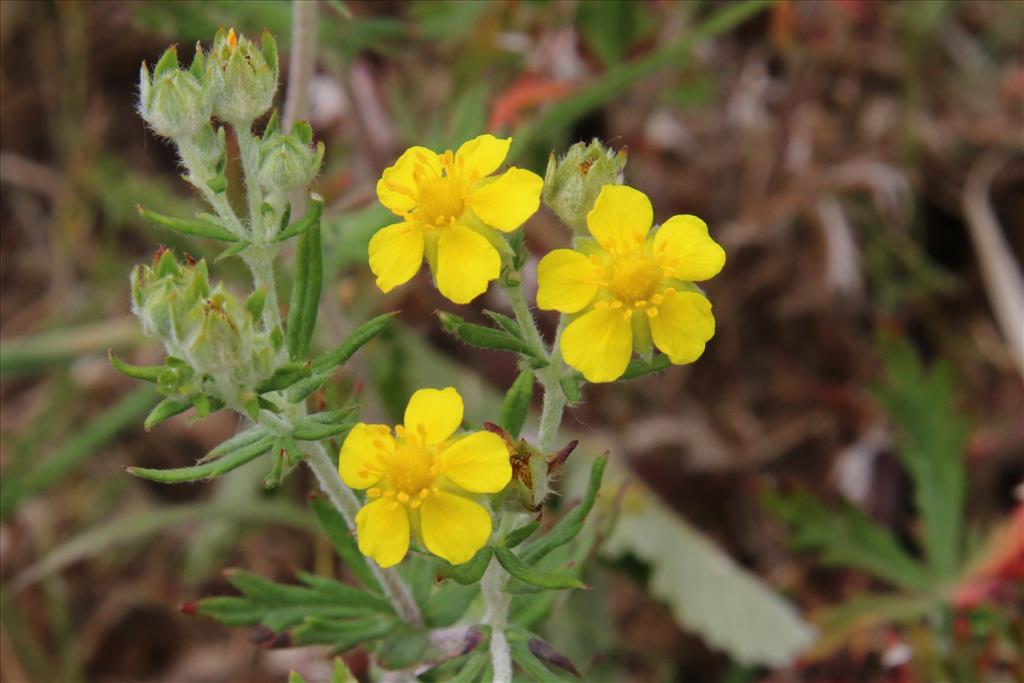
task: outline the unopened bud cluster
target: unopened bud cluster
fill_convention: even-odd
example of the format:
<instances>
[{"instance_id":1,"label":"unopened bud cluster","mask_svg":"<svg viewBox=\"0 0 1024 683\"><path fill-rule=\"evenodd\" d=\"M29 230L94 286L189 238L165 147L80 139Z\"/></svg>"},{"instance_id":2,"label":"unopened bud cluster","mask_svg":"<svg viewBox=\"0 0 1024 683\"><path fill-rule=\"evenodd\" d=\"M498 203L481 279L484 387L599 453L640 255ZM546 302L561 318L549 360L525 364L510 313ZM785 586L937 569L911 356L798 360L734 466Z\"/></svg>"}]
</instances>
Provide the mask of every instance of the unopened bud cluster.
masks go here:
<instances>
[{"instance_id":1,"label":"unopened bud cluster","mask_svg":"<svg viewBox=\"0 0 1024 683\"><path fill-rule=\"evenodd\" d=\"M551 154L546 172L542 197L544 203L567 225L577 234L586 234L586 216L593 207L601 188L607 185L619 185L623 183L623 171L627 161L627 153L623 150L615 151L605 146L595 138L590 144L575 143L561 159Z\"/></svg>"},{"instance_id":2,"label":"unopened bud cluster","mask_svg":"<svg viewBox=\"0 0 1024 683\"><path fill-rule=\"evenodd\" d=\"M264 333L258 324L263 302L259 290L243 304L219 282L211 291L206 262L180 264L170 250L164 250L155 260L154 265L138 265L131 274L132 305L145 333L162 341L169 356L181 362L181 371L160 386L165 393L185 398L195 393L209 393L229 404L235 403L270 375L280 363L284 337L279 327Z\"/></svg>"},{"instance_id":3,"label":"unopened bud cluster","mask_svg":"<svg viewBox=\"0 0 1024 683\"><path fill-rule=\"evenodd\" d=\"M312 146L312 129L307 122L298 122L293 125L291 133L284 134L276 130L264 134L259 151L259 171L260 181L263 186L285 192L307 186L318 172L324 156L324 145L322 141Z\"/></svg>"}]
</instances>

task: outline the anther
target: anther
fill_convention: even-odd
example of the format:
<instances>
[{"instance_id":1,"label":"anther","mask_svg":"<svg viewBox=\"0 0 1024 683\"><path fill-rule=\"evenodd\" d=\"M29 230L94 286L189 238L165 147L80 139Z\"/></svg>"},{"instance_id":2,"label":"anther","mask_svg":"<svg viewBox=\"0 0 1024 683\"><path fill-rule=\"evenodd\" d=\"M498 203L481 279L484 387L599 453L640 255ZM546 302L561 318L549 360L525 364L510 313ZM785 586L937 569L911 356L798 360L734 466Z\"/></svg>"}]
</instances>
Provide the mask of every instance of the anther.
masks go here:
<instances>
[{"instance_id":1,"label":"anther","mask_svg":"<svg viewBox=\"0 0 1024 683\"><path fill-rule=\"evenodd\" d=\"M651 303L656 306L663 302L664 298L661 294L654 294L651 299Z\"/></svg>"},{"instance_id":2,"label":"anther","mask_svg":"<svg viewBox=\"0 0 1024 683\"><path fill-rule=\"evenodd\" d=\"M378 487L372 487L367 490L367 496L370 498L377 498L381 497L382 493L381 489Z\"/></svg>"},{"instance_id":3,"label":"anther","mask_svg":"<svg viewBox=\"0 0 1024 683\"><path fill-rule=\"evenodd\" d=\"M618 309L622 307L623 305L622 301L618 300L615 300L611 302L610 306L614 309Z\"/></svg>"},{"instance_id":4,"label":"anther","mask_svg":"<svg viewBox=\"0 0 1024 683\"><path fill-rule=\"evenodd\" d=\"M627 309L623 311L622 316L623 320L630 320L633 314L633 310L631 309Z\"/></svg>"},{"instance_id":5,"label":"anther","mask_svg":"<svg viewBox=\"0 0 1024 683\"><path fill-rule=\"evenodd\" d=\"M400 502L404 503L408 502L410 498L408 494L409 493L407 493L403 491L398 493L397 497Z\"/></svg>"},{"instance_id":6,"label":"anther","mask_svg":"<svg viewBox=\"0 0 1024 683\"><path fill-rule=\"evenodd\" d=\"M387 509L389 511L393 511L397 509L400 503L393 501L389 503L388 502Z\"/></svg>"},{"instance_id":7,"label":"anther","mask_svg":"<svg viewBox=\"0 0 1024 683\"><path fill-rule=\"evenodd\" d=\"M658 309L657 308L652 306L646 310L646 315L647 313L648 318L652 318L656 317L658 313Z\"/></svg>"},{"instance_id":8,"label":"anther","mask_svg":"<svg viewBox=\"0 0 1024 683\"><path fill-rule=\"evenodd\" d=\"M609 303L604 300L600 300L595 303L594 306L595 309L601 310L605 309L609 307Z\"/></svg>"}]
</instances>

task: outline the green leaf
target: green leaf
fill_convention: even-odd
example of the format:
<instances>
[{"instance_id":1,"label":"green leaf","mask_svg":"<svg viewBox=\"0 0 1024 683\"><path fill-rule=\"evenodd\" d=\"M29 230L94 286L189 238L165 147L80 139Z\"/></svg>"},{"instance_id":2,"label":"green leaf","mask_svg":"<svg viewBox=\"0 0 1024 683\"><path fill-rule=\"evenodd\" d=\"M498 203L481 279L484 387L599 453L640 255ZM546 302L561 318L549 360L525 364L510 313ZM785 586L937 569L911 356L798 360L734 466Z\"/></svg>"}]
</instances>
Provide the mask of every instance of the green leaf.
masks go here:
<instances>
[{"instance_id":1,"label":"green leaf","mask_svg":"<svg viewBox=\"0 0 1024 683\"><path fill-rule=\"evenodd\" d=\"M300 361L291 361L277 368L271 376L259 384L256 390L259 394L287 389L301 380L310 377L311 368L308 362Z\"/></svg>"},{"instance_id":2,"label":"green leaf","mask_svg":"<svg viewBox=\"0 0 1024 683\"><path fill-rule=\"evenodd\" d=\"M630 47L650 33L656 26L655 22L644 5L622 0L584 0L577 5L576 25L581 31L587 44L597 55L606 68L622 63Z\"/></svg>"},{"instance_id":3,"label":"green leaf","mask_svg":"<svg viewBox=\"0 0 1024 683\"><path fill-rule=\"evenodd\" d=\"M472 683L476 681L485 668L489 663L489 655L481 652L473 652L467 659L458 674L448 680L448 683Z\"/></svg>"},{"instance_id":4,"label":"green leaf","mask_svg":"<svg viewBox=\"0 0 1024 683\"><path fill-rule=\"evenodd\" d=\"M329 501L323 498L316 497L311 499L310 504L321 528L330 540L346 565L366 588L377 593L383 593L380 585L366 559L359 550L355 539L341 515Z\"/></svg>"},{"instance_id":5,"label":"green leaf","mask_svg":"<svg viewBox=\"0 0 1024 683\"><path fill-rule=\"evenodd\" d=\"M466 585L478 583L483 575L490 561L493 552L491 546L484 546L470 560L460 565L452 565L439 559L437 573L440 578L453 580L460 584Z\"/></svg>"},{"instance_id":6,"label":"green leaf","mask_svg":"<svg viewBox=\"0 0 1024 683\"><path fill-rule=\"evenodd\" d=\"M393 618L375 616L354 621L343 621L319 618L309 618L301 625L292 630L294 645L303 645L324 644L332 646L332 652L344 652L356 646L376 640L387 635L397 627L397 621Z\"/></svg>"},{"instance_id":7,"label":"green leaf","mask_svg":"<svg viewBox=\"0 0 1024 683\"><path fill-rule=\"evenodd\" d=\"M437 315L444 329L451 334L467 344L481 348L496 350L514 351L529 357L536 357L540 355L525 341L503 330L467 322L459 316L438 310Z\"/></svg>"},{"instance_id":8,"label":"green leaf","mask_svg":"<svg viewBox=\"0 0 1024 683\"><path fill-rule=\"evenodd\" d=\"M300 571L296 574L302 582L315 589L322 596L343 605L364 610L371 610L389 614L394 613L390 603L379 595L369 593L361 589L342 583L331 578Z\"/></svg>"},{"instance_id":9,"label":"green leaf","mask_svg":"<svg viewBox=\"0 0 1024 683\"><path fill-rule=\"evenodd\" d=\"M496 312L484 309L483 313L493 320L502 330L520 339L523 339L522 332L517 322L512 318L506 315Z\"/></svg>"},{"instance_id":10,"label":"green leaf","mask_svg":"<svg viewBox=\"0 0 1024 683\"><path fill-rule=\"evenodd\" d=\"M213 449L199 461L200 463L214 460L239 449L250 446L270 436L269 432L263 427L257 425L237 434Z\"/></svg>"},{"instance_id":11,"label":"green leaf","mask_svg":"<svg viewBox=\"0 0 1024 683\"><path fill-rule=\"evenodd\" d=\"M238 254L251 246L251 242L244 240L239 240L223 251L214 258L215 262L218 262L224 259Z\"/></svg>"},{"instance_id":12,"label":"green leaf","mask_svg":"<svg viewBox=\"0 0 1024 683\"><path fill-rule=\"evenodd\" d=\"M496 547L493 552L503 567L514 577L530 585L546 589L559 589L586 588L586 584L573 574L540 570L525 563L511 549L504 547Z\"/></svg>"},{"instance_id":13,"label":"green leaf","mask_svg":"<svg viewBox=\"0 0 1024 683\"><path fill-rule=\"evenodd\" d=\"M724 650L741 663L751 665L783 666L808 647L814 639L814 633L799 617L797 612L758 578L737 566L729 556L658 501L653 493L637 487L634 492L635 503L621 513L615 530L604 546L603 553L611 558L630 554L651 567L648 590L655 597L665 601L679 624L698 633L709 643Z\"/></svg>"},{"instance_id":14,"label":"green leaf","mask_svg":"<svg viewBox=\"0 0 1024 683\"><path fill-rule=\"evenodd\" d=\"M386 330L392 325L396 313L388 313L376 317L368 321L355 330L348 339L335 349L313 361L313 372L320 374L325 373L334 368L345 363L353 354L372 339Z\"/></svg>"},{"instance_id":15,"label":"green leaf","mask_svg":"<svg viewBox=\"0 0 1024 683\"><path fill-rule=\"evenodd\" d=\"M163 400L153 408L144 421L144 427L147 432L154 426L167 419L184 412L193 406L191 403L183 402L168 398Z\"/></svg>"},{"instance_id":16,"label":"green leaf","mask_svg":"<svg viewBox=\"0 0 1024 683\"><path fill-rule=\"evenodd\" d=\"M591 468L589 483L581 503L564 516L548 533L526 546L522 554L522 560L528 565L535 564L554 549L569 542L578 535L598 496L604 471L607 464L607 456L596 458Z\"/></svg>"},{"instance_id":17,"label":"green leaf","mask_svg":"<svg viewBox=\"0 0 1024 683\"><path fill-rule=\"evenodd\" d=\"M927 589L929 579L925 568L906 553L892 533L852 506L825 506L803 491L786 497L769 491L763 498L767 508L789 524L794 532L792 542L798 547L818 551L826 564L858 568L884 580L911 590Z\"/></svg>"},{"instance_id":18,"label":"green leaf","mask_svg":"<svg viewBox=\"0 0 1024 683\"><path fill-rule=\"evenodd\" d=\"M907 342L885 337L881 342L885 366L885 381L876 391L876 396L896 428L897 455L913 479L916 505L921 515L923 543L929 563L937 579L949 581L959 573L963 547L962 519L965 491L964 456L969 427L957 410L956 390L949 367L941 363L928 372Z\"/></svg>"},{"instance_id":19,"label":"green leaf","mask_svg":"<svg viewBox=\"0 0 1024 683\"><path fill-rule=\"evenodd\" d=\"M550 669L531 652L526 642L522 641L510 641L510 649L514 661L541 683L563 683L567 681L575 681L576 679L564 676Z\"/></svg>"},{"instance_id":20,"label":"green leaf","mask_svg":"<svg viewBox=\"0 0 1024 683\"><path fill-rule=\"evenodd\" d=\"M206 220L194 219L180 219L167 216L145 209L140 205L136 205L136 210L141 217L157 225L191 236L213 239L228 242L238 242L239 238L229 231L221 226Z\"/></svg>"},{"instance_id":21,"label":"green leaf","mask_svg":"<svg viewBox=\"0 0 1024 683\"><path fill-rule=\"evenodd\" d=\"M658 354L648 360L635 360L630 362L626 370L620 378L620 381L626 381L638 378L646 375L660 372L672 366L670 360L665 354Z\"/></svg>"},{"instance_id":22,"label":"green leaf","mask_svg":"<svg viewBox=\"0 0 1024 683\"><path fill-rule=\"evenodd\" d=\"M432 593L423 605L423 616L429 627L436 628L451 626L463 616L480 590L476 584L464 585L457 583L444 583Z\"/></svg>"},{"instance_id":23,"label":"green leaf","mask_svg":"<svg viewBox=\"0 0 1024 683\"><path fill-rule=\"evenodd\" d=\"M534 374L532 370L523 370L518 376L506 394L502 406L500 418L500 424L510 435L514 440L519 437L528 413L534 391Z\"/></svg>"},{"instance_id":24,"label":"green leaf","mask_svg":"<svg viewBox=\"0 0 1024 683\"><path fill-rule=\"evenodd\" d=\"M215 460L189 467L170 469L156 469L132 467L126 468L128 473L145 479L162 483L178 483L215 478L244 465L267 452L273 443L275 437L267 435L257 441Z\"/></svg>"},{"instance_id":25,"label":"green leaf","mask_svg":"<svg viewBox=\"0 0 1024 683\"><path fill-rule=\"evenodd\" d=\"M331 683L358 683L358 681L349 669L345 663L340 657L336 657L333 662L332 671Z\"/></svg>"},{"instance_id":26,"label":"green leaf","mask_svg":"<svg viewBox=\"0 0 1024 683\"><path fill-rule=\"evenodd\" d=\"M317 311L322 289L323 267L320 227L318 222L307 228L300 235L296 252L296 277L290 301L286 330L289 355L292 360L299 360L307 357L317 317Z\"/></svg>"},{"instance_id":27,"label":"green leaf","mask_svg":"<svg viewBox=\"0 0 1024 683\"><path fill-rule=\"evenodd\" d=\"M503 546L510 548L515 547L528 538L540 527L540 521L536 520L517 528L508 533L503 540Z\"/></svg>"},{"instance_id":28,"label":"green leaf","mask_svg":"<svg viewBox=\"0 0 1024 683\"><path fill-rule=\"evenodd\" d=\"M299 674L299 673L295 671L291 671L288 679L288 683L307 683L306 679Z\"/></svg>"},{"instance_id":29,"label":"green leaf","mask_svg":"<svg viewBox=\"0 0 1024 683\"><path fill-rule=\"evenodd\" d=\"M566 376L559 379L559 384L566 399L570 405L578 403L581 396L581 379L576 376Z\"/></svg>"},{"instance_id":30,"label":"green leaf","mask_svg":"<svg viewBox=\"0 0 1024 683\"><path fill-rule=\"evenodd\" d=\"M281 242L304 232L314 226L319 226L324 208L324 199L317 193L310 194L311 206L304 217L281 231L274 239L275 242Z\"/></svg>"},{"instance_id":31,"label":"green leaf","mask_svg":"<svg viewBox=\"0 0 1024 683\"><path fill-rule=\"evenodd\" d=\"M115 370L131 378L151 382L156 382L160 374L166 367L162 365L154 366L139 366L130 364L116 356L111 349L108 353L109 361Z\"/></svg>"},{"instance_id":32,"label":"green leaf","mask_svg":"<svg viewBox=\"0 0 1024 683\"><path fill-rule=\"evenodd\" d=\"M319 413L307 416L297 422L292 433L295 439L310 441L317 441L348 432L356 423L356 418L353 414L354 406L343 409Z\"/></svg>"},{"instance_id":33,"label":"green leaf","mask_svg":"<svg viewBox=\"0 0 1024 683\"><path fill-rule=\"evenodd\" d=\"M383 668L391 670L398 670L407 668L418 662L426 651L428 644L427 634L422 630L403 626L394 630L381 643L377 652L378 661Z\"/></svg>"}]
</instances>

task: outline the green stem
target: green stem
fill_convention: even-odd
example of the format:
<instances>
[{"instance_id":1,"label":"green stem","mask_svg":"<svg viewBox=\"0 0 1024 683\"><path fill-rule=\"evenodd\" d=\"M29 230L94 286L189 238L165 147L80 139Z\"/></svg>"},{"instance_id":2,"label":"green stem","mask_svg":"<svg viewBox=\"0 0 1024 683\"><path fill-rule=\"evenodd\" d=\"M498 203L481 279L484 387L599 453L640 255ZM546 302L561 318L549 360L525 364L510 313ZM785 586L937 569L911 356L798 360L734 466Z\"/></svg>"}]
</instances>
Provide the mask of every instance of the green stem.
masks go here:
<instances>
[{"instance_id":1,"label":"green stem","mask_svg":"<svg viewBox=\"0 0 1024 683\"><path fill-rule=\"evenodd\" d=\"M524 295L521 285L504 285L504 290L515 317L528 342L533 345L540 351L546 355L548 354L547 348L541 336L534 317L530 310Z\"/></svg>"},{"instance_id":2,"label":"green stem","mask_svg":"<svg viewBox=\"0 0 1024 683\"><path fill-rule=\"evenodd\" d=\"M508 624L508 614L511 597L505 590L510 576L493 556L481 582L481 593L486 607L483 622L491 627L490 642L490 649L493 674L492 683L512 683L512 661L506 631Z\"/></svg>"},{"instance_id":3,"label":"green stem","mask_svg":"<svg viewBox=\"0 0 1024 683\"><path fill-rule=\"evenodd\" d=\"M258 172L259 150L258 141L251 131L252 121L247 124L241 123L233 123L239 147L243 171L244 172L251 233L254 243L260 243L266 241L267 237L263 223L260 207L262 203Z\"/></svg>"},{"instance_id":4,"label":"green stem","mask_svg":"<svg viewBox=\"0 0 1024 683\"><path fill-rule=\"evenodd\" d=\"M262 319L265 329L269 331L280 324L281 320L276 287L276 281L273 270L273 261L278 249L274 246L264 245L254 245L243 253L243 258L250 270L252 276L255 289L265 288L266 292L262 315Z\"/></svg>"}]
</instances>

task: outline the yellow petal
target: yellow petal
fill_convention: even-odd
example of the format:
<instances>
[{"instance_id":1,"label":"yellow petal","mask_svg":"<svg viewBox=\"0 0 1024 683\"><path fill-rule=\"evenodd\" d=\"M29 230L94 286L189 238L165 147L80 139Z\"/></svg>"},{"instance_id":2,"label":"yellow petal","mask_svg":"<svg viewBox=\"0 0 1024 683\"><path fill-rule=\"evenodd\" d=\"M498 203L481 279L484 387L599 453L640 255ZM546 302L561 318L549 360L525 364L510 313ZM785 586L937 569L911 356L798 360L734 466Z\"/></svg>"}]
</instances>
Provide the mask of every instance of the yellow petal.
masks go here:
<instances>
[{"instance_id":1,"label":"yellow petal","mask_svg":"<svg viewBox=\"0 0 1024 683\"><path fill-rule=\"evenodd\" d=\"M376 283L379 289L385 293L406 282L414 276L422 264L424 247L424 241L421 229L413 223L400 223L383 228L375 233L370 241L368 251L370 268L376 277Z\"/></svg>"},{"instance_id":2,"label":"yellow petal","mask_svg":"<svg viewBox=\"0 0 1024 683\"><path fill-rule=\"evenodd\" d=\"M394 452L395 443L387 426L381 425L358 423L350 432L343 443L339 457L339 473L343 481L352 488L363 489L370 487L380 479L381 473L378 456Z\"/></svg>"},{"instance_id":3,"label":"yellow petal","mask_svg":"<svg viewBox=\"0 0 1024 683\"><path fill-rule=\"evenodd\" d=\"M565 313L576 313L589 304L596 294L601 270L584 255L576 251L568 249L556 249L544 256L538 264L538 282L537 305L541 310L555 310Z\"/></svg>"},{"instance_id":4,"label":"yellow petal","mask_svg":"<svg viewBox=\"0 0 1024 683\"><path fill-rule=\"evenodd\" d=\"M581 372L588 381L597 383L613 381L619 378L625 370L632 354L632 338L631 321L625 318L622 309L608 308L590 310L568 325L562 334L560 347L564 358L569 365Z\"/></svg>"},{"instance_id":5,"label":"yellow petal","mask_svg":"<svg viewBox=\"0 0 1024 683\"><path fill-rule=\"evenodd\" d=\"M413 394L405 410L404 419L405 429L412 434L420 435L426 444L433 445L443 442L457 430L462 422L464 408L462 398L454 388L448 387L442 390L432 389L420 389Z\"/></svg>"},{"instance_id":6,"label":"yellow petal","mask_svg":"<svg viewBox=\"0 0 1024 683\"><path fill-rule=\"evenodd\" d=\"M377 197L383 205L402 217L417 205L417 185L414 177L416 173L430 173L441 176L441 165L437 153L424 147L415 146L410 148L391 166L384 170L377 184Z\"/></svg>"},{"instance_id":7,"label":"yellow petal","mask_svg":"<svg viewBox=\"0 0 1024 683\"><path fill-rule=\"evenodd\" d=\"M650 319L651 332L654 343L661 351L667 354L673 364L683 364L695 361L703 352L707 341L711 339L715 331L715 325L711 304L707 298L694 292L677 292L665 297L663 302L657 306L657 315Z\"/></svg>"},{"instance_id":8,"label":"yellow petal","mask_svg":"<svg viewBox=\"0 0 1024 683\"><path fill-rule=\"evenodd\" d=\"M605 250L616 253L630 253L642 244L652 224L653 218L653 210L649 199L641 192L627 186L605 184L587 217L588 230Z\"/></svg>"},{"instance_id":9,"label":"yellow petal","mask_svg":"<svg viewBox=\"0 0 1024 683\"><path fill-rule=\"evenodd\" d=\"M421 513L421 527L423 539L426 546L432 553L455 565L468 561L487 541L491 532L491 518L487 511L479 504L462 497L448 493L440 492L432 495L423 502Z\"/></svg>"},{"instance_id":10,"label":"yellow petal","mask_svg":"<svg viewBox=\"0 0 1024 683\"><path fill-rule=\"evenodd\" d=\"M483 223L505 232L514 231L539 209L543 179L533 172L518 168L511 168L495 180L475 190L469 198L470 208Z\"/></svg>"},{"instance_id":11,"label":"yellow petal","mask_svg":"<svg viewBox=\"0 0 1024 683\"><path fill-rule=\"evenodd\" d=\"M701 281L709 279L719 273L724 265L726 258L724 250L710 237L706 223L698 217L691 215L678 215L672 217L660 226L654 238L654 255L659 261L669 276L688 281Z\"/></svg>"},{"instance_id":12,"label":"yellow petal","mask_svg":"<svg viewBox=\"0 0 1024 683\"><path fill-rule=\"evenodd\" d=\"M452 225L442 231L438 244L437 272L435 274L438 288L445 297L457 304L466 304L486 290L490 281L496 279L500 272L500 255L487 239L478 233L464 226Z\"/></svg>"},{"instance_id":13,"label":"yellow petal","mask_svg":"<svg viewBox=\"0 0 1024 683\"><path fill-rule=\"evenodd\" d=\"M509 483L512 474L509 451L503 439L491 432L476 432L460 439L443 451L441 455L444 474L454 483L465 490L476 493L492 493L500 491Z\"/></svg>"},{"instance_id":14,"label":"yellow petal","mask_svg":"<svg viewBox=\"0 0 1024 683\"><path fill-rule=\"evenodd\" d=\"M484 134L466 142L460 146L455 157L455 165L468 179L488 176L498 169L507 156L512 138L500 139L490 134Z\"/></svg>"},{"instance_id":15,"label":"yellow petal","mask_svg":"<svg viewBox=\"0 0 1024 683\"><path fill-rule=\"evenodd\" d=\"M406 507L390 499L382 498L365 505L356 515L356 523L359 549L361 553L372 558L382 567L392 566L400 562L406 554L410 540L410 526Z\"/></svg>"}]
</instances>

